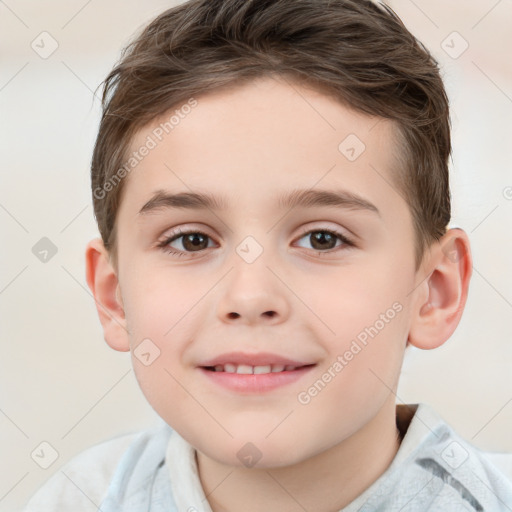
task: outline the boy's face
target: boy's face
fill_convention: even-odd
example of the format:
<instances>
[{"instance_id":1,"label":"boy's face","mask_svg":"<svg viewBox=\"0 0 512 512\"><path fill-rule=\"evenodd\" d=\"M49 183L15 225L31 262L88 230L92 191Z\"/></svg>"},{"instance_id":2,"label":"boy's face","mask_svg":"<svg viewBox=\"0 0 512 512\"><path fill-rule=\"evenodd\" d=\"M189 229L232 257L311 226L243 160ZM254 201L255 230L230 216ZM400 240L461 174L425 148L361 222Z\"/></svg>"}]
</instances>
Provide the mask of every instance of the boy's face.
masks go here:
<instances>
[{"instance_id":1,"label":"boy's face","mask_svg":"<svg viewBox=\"0 0 512 512\"><path fill-rule=\"evenodd\" d=\"M391 122L354 113L330 98L297 85L266 78L245 86L197 97L197 104L166 134L159 125L169 119L172 112L138 132L129 153L147 144L148 136L158 143L128 175L117 220L119 283L127 330L125 349L131 348L136 376L145 395L158 414L206 456L231 465L242 465L247 451L262 467L289 465L320 453L356 433L394 415L394 395L413 313L418 306L413 223L408 207L393 185L398 149L394 146ZM169 207L151 208L150 201L158 191L164 194L193 193L209 194L225 202L224 209ZM341 204L281 205L279 201L297 190L345 194ZM230 374L230 363L262 367L258 375ZM157 245L179 230L199 234L179 237L162 248ZM275 373L284 364L307 367ZM350 244L328 234L325 230L341 234ZM222 371L205 369L218 362Z\"/></svg>"}]
</instances>

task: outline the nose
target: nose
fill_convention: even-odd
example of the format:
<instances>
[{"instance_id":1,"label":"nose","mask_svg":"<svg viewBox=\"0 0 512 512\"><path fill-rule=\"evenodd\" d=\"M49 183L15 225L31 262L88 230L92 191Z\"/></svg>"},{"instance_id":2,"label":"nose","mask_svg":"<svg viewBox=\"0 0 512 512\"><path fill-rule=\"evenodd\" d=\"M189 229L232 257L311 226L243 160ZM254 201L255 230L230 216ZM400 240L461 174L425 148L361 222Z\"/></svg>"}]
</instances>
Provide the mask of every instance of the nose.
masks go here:
<instances>
[{"instance_id":1,"label":"nose","mask_svg":"<svg viewBox=\"0 0 512 512\"><path fill-rule=\"evenodd\" d=\"M273 318L279 314L277 312L273 310L263 312L260 316L266 317ZM234 311L227 313L227 317L230 319L236 319L242 316L241 314L235 311ZM244 315L245 317L248 315Z\"/></svg>"},{"instance_id":2,"label":"nose","mask_svg":"<svg viewBox=\"0 0 512 512\"><path fill-rule=\"evenodd\" d=\"M250 264L243 261L236 262L235 266L227 276L221 292L221 296L217 306L219 319L224 322L252 325L261 324L276 324L286 321L290 313L290 306L287 288L272 269L267 265L262 257L256 261Z\"/></svg>"}]
</instances>

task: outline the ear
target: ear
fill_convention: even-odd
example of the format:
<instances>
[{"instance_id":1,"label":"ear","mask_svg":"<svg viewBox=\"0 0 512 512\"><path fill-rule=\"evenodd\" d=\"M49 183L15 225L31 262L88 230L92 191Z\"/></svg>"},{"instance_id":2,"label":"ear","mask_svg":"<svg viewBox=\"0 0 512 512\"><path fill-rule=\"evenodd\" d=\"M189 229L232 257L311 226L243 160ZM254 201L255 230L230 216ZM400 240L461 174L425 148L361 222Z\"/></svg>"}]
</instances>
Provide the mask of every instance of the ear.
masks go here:
<instances>
[{"instance_id":1,"label":"ear","mask_svg":"<svg viewBox=\"0 0 512 512\"><path fill-rule=\"evenodd\" d=\"M99 318L103 328L104 338L108 345L115 350L126 352L130 350L129 339L124 309L118 279L115 270L110 262L109 255L101 239L97 238L89 242L86 247L86 277L87 283L94 297Z\"/></svg>"},{"instance_id":2,"label":"ear","mask_svg":"<svg viewBox=\"0 0 512 512\"><path fill-rule=\"evenodd\" d=\"M467 298L469 285L472 269L472 261L468 236L463 230L455 228L449 230L440 240L433 245L422 267L422 274L428 276L416 290L418 299L415 304L414 315L409 335L409 344L422 349L433 349L443 344L452 334L460 321ZM421 270L417 273L421 280Z\"/></svg>"}]
</instances>

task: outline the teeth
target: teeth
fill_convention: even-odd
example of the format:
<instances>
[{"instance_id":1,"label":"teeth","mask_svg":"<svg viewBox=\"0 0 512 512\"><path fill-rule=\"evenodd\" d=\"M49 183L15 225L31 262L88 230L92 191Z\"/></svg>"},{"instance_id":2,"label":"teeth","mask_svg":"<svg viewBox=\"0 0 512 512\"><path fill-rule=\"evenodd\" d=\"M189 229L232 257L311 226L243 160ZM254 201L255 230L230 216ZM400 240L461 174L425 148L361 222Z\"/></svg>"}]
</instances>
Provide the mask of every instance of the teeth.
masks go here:
<instances>
[{"instance_id":1,"label":"teeth","mask_svg":"<svg viewBox=\"0 0 512 512\"><path fill-rule=\"evenodd\" d=\"M267 366L255 366L253 369L253 373L256 374L260 374L271 373L271 366L269 365L265 365Z\"/></svg>"},{"instance_id":2,"label":"teeth","mask_svg":"<svg viewBox=\"0 0 512 512\"><path fill-rule=\"evenodd\" d=\"M236 372L236 373L241 374L252 374L253 372L253 367L248 365L238 365Z\"/></svg>"},{"instance_id":3,"label":"teeth","mask_svg":"<svg viewBox=\"0 0 512 512\"><path fill-rule=\"evenodd\" d=\"M242 364L238 365L230 363L226 363L225 365L214 365L214 371L217 372L233 373L242 374L259 374L276 373L284 371L291 371L297 369L292 365L266 365L254 366Z\"/></svg>"}]
</instances>

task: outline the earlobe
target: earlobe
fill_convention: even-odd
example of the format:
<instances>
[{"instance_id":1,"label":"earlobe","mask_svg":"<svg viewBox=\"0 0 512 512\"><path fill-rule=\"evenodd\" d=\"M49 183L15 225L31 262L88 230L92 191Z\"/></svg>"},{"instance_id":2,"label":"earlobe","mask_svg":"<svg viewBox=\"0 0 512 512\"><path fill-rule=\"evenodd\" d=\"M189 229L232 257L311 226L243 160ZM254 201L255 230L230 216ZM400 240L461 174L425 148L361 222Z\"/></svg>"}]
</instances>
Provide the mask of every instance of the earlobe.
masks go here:
<instances>
[{"instance_id":1,"label":"earlobe","mask_svg":"<svg viewBox=\"0 0 512 512\"><path fill-rule=\"evenodd\" d=\"M101 239L97 238L87 244L85 257L86 261L86 277L87 283L94 297L99 318L103 328L105 340L113 350L123 351L129 351L130 347L124 307L118 280L116 273L109 260L108 253Z\"/></svg>"},{"instance_id":2,"label":"earlobe","mask_svg":"<svg viewBox=\"0 0 512 512\"><path fill-rule=\"evenodd\" d=\"M440 241L433 245L431 252L422 268L428 276L415 293L418 299L414 307L414 315L410 329L408 343L422 349L433 349L441 345L452 335L460 320L467 298L472 268L472 263L469 240L466 233L462 229L455 228L447 231Z\"/></svg>"}]
</instances>

